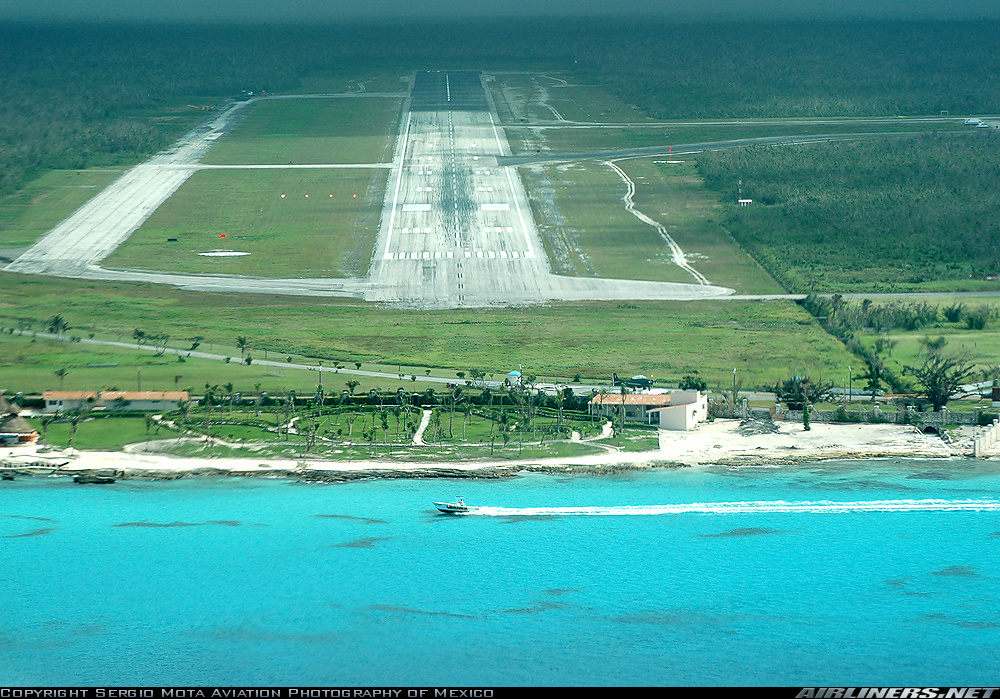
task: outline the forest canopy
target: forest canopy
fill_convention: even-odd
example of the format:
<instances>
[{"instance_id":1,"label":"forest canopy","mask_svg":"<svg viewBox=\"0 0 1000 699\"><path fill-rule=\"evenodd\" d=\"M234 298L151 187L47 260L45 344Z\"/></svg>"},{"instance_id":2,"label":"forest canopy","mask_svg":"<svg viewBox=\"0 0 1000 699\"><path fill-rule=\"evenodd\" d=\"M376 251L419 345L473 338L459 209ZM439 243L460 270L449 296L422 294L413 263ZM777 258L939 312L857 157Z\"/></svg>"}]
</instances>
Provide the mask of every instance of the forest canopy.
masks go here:
<instances>
[{"instance_id":1,"label":"forest canopy","mask_svg":"<svg viewBox=\"0 0 1000 699\"><path fill-rule=\"evenodd\" d=\"M792 146L760 147L705 153L699 160L699 168L709 187L723 194L725 225L731 234L791 292L920 290L932 282L950 281L954 289L1000 276L1000 170L1000 133L993 129L972 129L964 133ZM748 207L735 206L738 188L755 203Z\"/></svg>"},{"instance_id":2,"label":"forest canopy","mask_svg":"<svg viewBox=\"0 0 1000 699\"><path fill-rule=\"evenodd\" d=\"M301 77L313 71L373 66L409 69L430 66L477 68L542 67L573 71L578 80L594 80L655 118L936 114L945 109L953 113L1000 112L1000 78L995 69L1000 41L1000 22L716 24L658 24L578 20L554 22L536 21L448 25L243 26L66 24L58 25L0 24L0 193L13 191L44 170L134 162L165 147L201 116L185 106L192 100L221 100L247 89L280 92L295 89Z\"/></svg>"}]
</instances>

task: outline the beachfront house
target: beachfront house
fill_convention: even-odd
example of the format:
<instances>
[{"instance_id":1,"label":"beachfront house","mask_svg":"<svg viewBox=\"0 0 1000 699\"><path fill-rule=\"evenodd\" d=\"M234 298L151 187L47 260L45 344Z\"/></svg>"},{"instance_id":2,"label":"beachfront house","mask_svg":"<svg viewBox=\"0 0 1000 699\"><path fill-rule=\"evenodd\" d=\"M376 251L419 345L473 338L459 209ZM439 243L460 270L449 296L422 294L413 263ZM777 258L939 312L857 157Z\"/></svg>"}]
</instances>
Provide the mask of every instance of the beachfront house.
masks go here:
<instances>
[{"instance_id":1,"label":"beachfront house","mask_svg":"<svg viewBox=\"0 0 1000 699\"><path fill-rule=\"evenodd\" d=\"M624 407L626 422L640 422L668 430L690 430L699 422L707 419L708 413L707 397L698 391L678 391L673 393L648 394L644 393L604 393L594 396L588 406L588 412L593 415L600 415L615 420L619 418Z\"/></svg>"},{"instance_id":2,"label":"beachfront house","mask_svg":"<svg viewBox=\"0 0 1000 699\"><path fill-rule=\"evenodd\" d=\"M708 403L707 396L697 391L680 391L671 394L671 404L660 408L654 408L650 412L658 416L660 429L679 431L685 431L693 429L698 423L708 419Z\"/></svg>"}]
</instances>

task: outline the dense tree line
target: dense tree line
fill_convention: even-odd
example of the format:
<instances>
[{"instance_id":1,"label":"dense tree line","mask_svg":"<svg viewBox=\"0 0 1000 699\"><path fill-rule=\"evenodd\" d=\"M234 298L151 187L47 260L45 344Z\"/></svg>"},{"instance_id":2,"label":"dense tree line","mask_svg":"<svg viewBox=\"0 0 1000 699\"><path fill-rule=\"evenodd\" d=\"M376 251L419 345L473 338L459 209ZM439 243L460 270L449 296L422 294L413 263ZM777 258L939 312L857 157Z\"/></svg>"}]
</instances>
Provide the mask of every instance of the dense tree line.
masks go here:
<instances>
[{"instance_id":1,"label":"dense tree line","mask_svg":"<svg viewBox=\"0 0 1000 699\"><path fill-rule=\"evenodd\" d=\"M776 117L791 116L884 116L921 114L995 112L1000 108L1000 77L994 67L1000 46L1000 23L987 21L965 22L812 22L620 26L605 32L581 53L582 60L597 73L609 89L656 118Z\"/></svg>"},{"instance_id":2,"label":"dense tree line","mask_svg":"<svg viewBox=\"0 0 1000 699\"><path fill-rule=\"evenodd\" d=\"M248 90L288 91L309 71L377 66L549 67L571 69L585 82L590 74L628 102L659 118L924 114L1000 111L1000 78L995 69L1000 37L1000 22L709 24L610 23L606 20L559 21L320 26L50 25L0 24L0 193L13 190L40 171L134 161L167 145L199 116L189 111L173 119L154 118L198 98L215 101Z\"/></svg>"},{"instance_id":3,"label":"dense tree line","mask_svg":"<svg viewBox=\"0 0 1000 699\"><path fill-rule=\"evenodd\" d=\"M781 147L759 147L706 154L699 159L699 169L709 186L720 193L727 204L724 223L734 237L790 291L864 291L914 289L929 281L982 280L1000 274L1000 192L995 184L1000 176L1000 134L992 129L970 129L969 133ZM748 208L735 205L738 188L755 203Z\"/></svg>"},{"instance_id":4,"label":"dense tree line","mask_svg":"<svg viewBox=\"0 0 1000 699\"><path fill-rule=\"evenodd\" d=\"M367 67L440 58L444 61L483 59L494 57L518 58L530 49L531 57L541 58L565 51L566 43L539 41L537 30L527 26L522 34L487 24L456 31L455 26L333 26L310 27L143 25L37 25L8 23L0 25L0 193L12 191L42 171L132 162L162 149L204 115L186 105L216 104L245 90L279 92L293 90L309 71L355 66L363 74ZM481 41L468 41L469 31L479 35ZM521 37L520 43L509 41L510 36Z\"/></svg>"}]
</instances>

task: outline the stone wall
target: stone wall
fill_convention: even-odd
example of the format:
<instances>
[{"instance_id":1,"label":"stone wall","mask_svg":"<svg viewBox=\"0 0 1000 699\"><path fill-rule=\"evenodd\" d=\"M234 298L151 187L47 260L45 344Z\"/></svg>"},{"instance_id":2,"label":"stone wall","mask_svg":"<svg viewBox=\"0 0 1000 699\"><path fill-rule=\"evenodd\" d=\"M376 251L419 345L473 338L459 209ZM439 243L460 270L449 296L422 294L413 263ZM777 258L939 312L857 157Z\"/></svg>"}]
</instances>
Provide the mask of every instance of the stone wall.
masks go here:
<instances>
[{"instance_id":1,"label":"stone wall","mask_svg":"<svg viewBox=\"0 0 1000 699\"><path fill-rule=\"evenodd\" d=\"M809 418L813 422L845 422L909 424L931 426L939 429L947 424L970 425L978 425L980 412L978 408L972 412L955 412L944 408L938 412L919 412L909 405L904 410L884 411L876 403L871 409L855 410L812 410ZM769 409L749 407L747 400L743 400L736 407L727 403L715 402L710 404L709 413L718 418L746 419L752 417L777 420L802 421L802 411L787 410L776 404Z\"/></svg>"}]
</instances>

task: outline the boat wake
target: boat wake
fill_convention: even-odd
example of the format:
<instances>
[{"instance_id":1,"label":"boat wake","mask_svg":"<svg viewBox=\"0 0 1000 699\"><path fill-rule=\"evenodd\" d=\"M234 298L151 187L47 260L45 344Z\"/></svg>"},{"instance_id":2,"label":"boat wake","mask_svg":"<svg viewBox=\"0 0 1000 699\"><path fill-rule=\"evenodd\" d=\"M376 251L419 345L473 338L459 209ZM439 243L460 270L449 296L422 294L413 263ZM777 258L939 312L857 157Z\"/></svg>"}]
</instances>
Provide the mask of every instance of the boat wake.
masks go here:
<instances>
[{"instance_id":1,"label":"boat wake","mask_svg":"<svg viewBox=\"0 0 1000 699\"><path fill-rule=\"evenodd\" d=\"M685 503L662 505L546 507L513 508L482 506L469 508L469 515L501 517L536 516L625 516L687 514L821 513L880 512L911 512L1000 511L1000 500L988 500L902 499L846 502L836 501L806 501L800 502L770 501Z\"/></svg>"}]
</instances>

